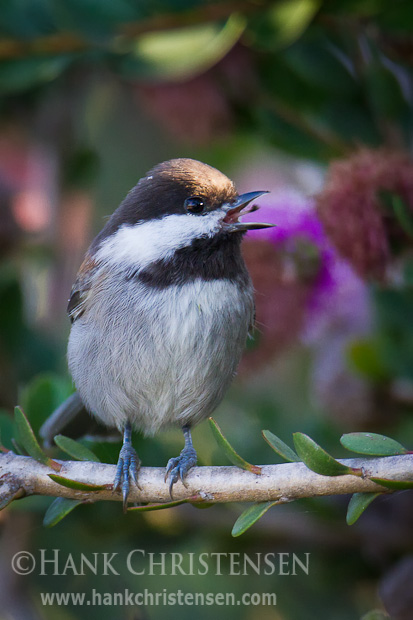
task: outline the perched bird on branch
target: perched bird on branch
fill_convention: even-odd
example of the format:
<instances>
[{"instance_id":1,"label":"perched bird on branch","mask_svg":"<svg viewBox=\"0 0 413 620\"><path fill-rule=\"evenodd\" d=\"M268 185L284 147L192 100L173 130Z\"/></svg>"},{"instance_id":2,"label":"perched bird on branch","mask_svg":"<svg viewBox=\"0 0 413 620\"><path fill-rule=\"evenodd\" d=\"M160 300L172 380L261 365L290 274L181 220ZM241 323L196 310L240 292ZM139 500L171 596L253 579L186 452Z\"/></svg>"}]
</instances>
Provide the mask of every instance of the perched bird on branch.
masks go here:
<instances>
[{"instance_id":1,"label":"perched bird on branch","mask_svg":"<svg viewBox=\"0 0 413 620\"><path fill-rule=\"evenodd\" d=\"M100 421L123 432L123 446L120 453L114 485L115 490L122 490L124 507L127 503L131 479L137 484L140 462L131 442L132 427L148 435L164 428L180 425L184 433L185 445L179 456L168 461L165 479L170 476L170 490L196 463L196 453L191 440L191 427L210 415L222 399L236 371L248 334L254 323L253 289L241 252L242 237L247 230L272 225L238 221L241 216L258 208L250 204L266 191L255 191L239 195L230 179L213 167L191 159L174 159L157 165L132 189L92 243L80 268L70 296L68 311L72 324L68 348L68 361L77 392L69 398L43 427L43 437L58 432L60 422L72 418L85 408Z\"/></svg>"}]
</instances>

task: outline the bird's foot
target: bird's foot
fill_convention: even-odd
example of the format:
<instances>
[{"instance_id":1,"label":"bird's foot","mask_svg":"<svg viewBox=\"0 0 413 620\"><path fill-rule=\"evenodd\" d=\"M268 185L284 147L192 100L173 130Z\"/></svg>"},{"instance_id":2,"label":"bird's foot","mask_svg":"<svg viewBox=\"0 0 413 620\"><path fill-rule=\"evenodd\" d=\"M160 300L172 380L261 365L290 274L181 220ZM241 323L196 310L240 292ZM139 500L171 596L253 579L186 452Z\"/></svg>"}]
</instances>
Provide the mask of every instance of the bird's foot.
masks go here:
<instances>
[{"instance_id":1,"label":"bird's foot","mask_svg":"<svg viewBox=\"0 0 413 620\"><path fill-rule=\"evenodd\" d=\"M132 480L138 488L140 488L137 480L137 476L141 462L134 448L129 443L125 443L122 447L119 456L113 488L114 491L122 490L123 502L123 511L126 512L129 493L130 491L130 480Z\"/></svg>"},{"instance_id":2,"label":"bird's foot","mask_svg":"<svg viewBox=\"0 0 413 620\"><path fill-rule=\"evenodd\" d=\"M170 476L169 492L172 499L173 485L180 479L186 488L187 485L184 480L190 469L196 465L197 459L197 455L195 450L190 444L183 449L178 457L171 458L167 463L165 477L165 483L169 474Z\"/></svg>"}]
</instances>

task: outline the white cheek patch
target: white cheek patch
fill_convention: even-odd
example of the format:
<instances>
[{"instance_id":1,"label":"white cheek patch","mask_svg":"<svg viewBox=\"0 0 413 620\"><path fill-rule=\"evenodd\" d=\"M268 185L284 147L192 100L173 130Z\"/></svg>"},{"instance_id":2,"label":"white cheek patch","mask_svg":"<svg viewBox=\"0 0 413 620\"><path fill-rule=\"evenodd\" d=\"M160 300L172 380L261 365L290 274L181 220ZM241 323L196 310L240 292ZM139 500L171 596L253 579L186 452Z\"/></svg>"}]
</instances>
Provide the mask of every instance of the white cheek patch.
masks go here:
<instances>
[{"instance_id":1,"label":"white cheek patch","mask_svg":"<svg viewBox=\"0 0 413 620\"><path fill-rule=\"evenodd\" d=\"M205 215L199 216L188 214L166 216L162 219L147 221L133 225L123 225L112 235L103 242L96 255L98 261L118 266L135 268L143 268L155 261L168 259L173 256L175 251L190 245L195 238L214 236L220 230L223 214L219 209Z\"/></svg>"}]
</instances>

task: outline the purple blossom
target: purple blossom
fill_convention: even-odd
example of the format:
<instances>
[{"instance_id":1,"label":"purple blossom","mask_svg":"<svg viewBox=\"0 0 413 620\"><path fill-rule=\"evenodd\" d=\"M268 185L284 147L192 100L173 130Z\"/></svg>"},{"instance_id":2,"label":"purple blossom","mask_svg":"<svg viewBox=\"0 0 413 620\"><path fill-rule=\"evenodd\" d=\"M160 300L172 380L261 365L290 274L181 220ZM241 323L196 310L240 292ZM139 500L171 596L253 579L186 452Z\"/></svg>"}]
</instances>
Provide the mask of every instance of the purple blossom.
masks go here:
<instances>
[{"instance_id":1,"label":"purple blossom","mask_svg":"<svg viewBox=\"0 0 413 620\"><path fill-rule=\"evenodd\" d=\"M274 228L250 231L246 234L248 239L269 241L282 250L291 252L293 256L298 241L306 240L318 249L319 267L306 302L306 317L301 336L304 342L310 343L314 342L334 326L350 332L365 332L370 324L370 311L367 287L355 273L350 264L339 256L325 235L322 224L317 214L314 201L292 191L284 191L274 198L274 193L261 197L259 211L246 215L242 221L261 221L277 224Z\"/></svg>"}]
</instances>

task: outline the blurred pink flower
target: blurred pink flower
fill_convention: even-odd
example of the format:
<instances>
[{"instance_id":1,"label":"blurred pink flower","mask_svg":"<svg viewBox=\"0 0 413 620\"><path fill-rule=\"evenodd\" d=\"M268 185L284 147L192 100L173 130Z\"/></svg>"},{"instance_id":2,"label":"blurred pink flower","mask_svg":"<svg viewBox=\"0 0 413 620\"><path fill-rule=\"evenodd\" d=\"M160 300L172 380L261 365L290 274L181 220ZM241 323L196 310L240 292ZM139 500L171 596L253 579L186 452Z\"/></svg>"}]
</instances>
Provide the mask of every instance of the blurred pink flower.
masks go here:
<instances>
[{"instance_id":1,"label":"blurred pink flower","mask_svg":"<svg viewBox=\"0 0 413 620\"><path fill-rule=\"evenodd\" d=\"M244 243L244 255L256 289L257 324L259 334L257 347L246 354L244 365L249 368L251 360L255 367L277 355L287 346L298 340L308 344L315 343L333 328L345 331L364 332L370 323L370 315L367 287L345 261L341 259L326 237L313 200L305 199L294 192L284 192L275 198L270 194L260 199L260 210L244 217L242 221L261 221L275 223L277 227L249 232Z\"/></svg>"},{"instance_id":2,"label":"blurred pink flower","mask_svg":"<svg viewBox=\"0 0 413 620\"><path fill-rule=\"evenodd\" d=\"M270 196L266 197L266 203L256 212L245 217L243 221L259 220L276 224L274 228L251 231L247 233L247 243L253 239L272 243L278 251L290 255L295 264L295 272L290 269L290 276L299 280L310 278L312 284L307 300L308 326L313 328L326 320L335 322L342 321L362 329L369 323L368 291L366 286L347 261L339 256L327 237L315 208L314 201L285 193L269 204ZM299 256L304 241L314 252L307 250L307 254L301 261Z\"/></svg>"},{"instance_id":3,"label":"blurred pink flower","mask_svg":"<svg viewBox=\"0 0 413 620\"><path fill-rule=\"evenodd\" d=\"M386 270L395 252L411 244L411 237L403 228L391 207L386 206L386 193L395 196L403 202L411 219L413 212L413 161L408 153L381 148L374 150L363 148L346 159L335 161L330 165L324 187L317 197L317 208L326 232L339 253L350 262L356 272L364 279L374 279L383 280L386 275Z\"/></svg>"}]
</instances>

